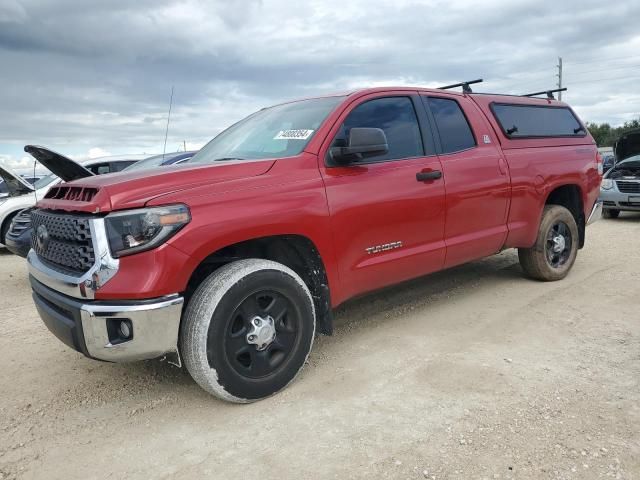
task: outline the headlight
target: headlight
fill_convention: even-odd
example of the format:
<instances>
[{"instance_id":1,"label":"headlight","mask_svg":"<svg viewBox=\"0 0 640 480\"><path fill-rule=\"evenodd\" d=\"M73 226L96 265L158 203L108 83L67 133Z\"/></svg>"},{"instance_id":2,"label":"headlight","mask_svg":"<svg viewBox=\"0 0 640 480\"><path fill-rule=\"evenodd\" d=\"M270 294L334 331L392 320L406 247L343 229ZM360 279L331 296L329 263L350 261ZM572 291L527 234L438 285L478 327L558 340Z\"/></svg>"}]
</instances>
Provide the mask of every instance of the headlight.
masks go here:
<instances>
[{"instance_id":1,"label":"headlight","mask_svg":"<svg viewBox=\"0 0 640 480\"><path fill-rule=\"evenodd\" d=\"M609 179L603 179L601 183L601 189L605 190L609 190L612 189L614 185L613 180Z\"/></svg>"},{"instance_id":2,"label":"headlight","mask_svg":"<svg viewBox=\"0 0 640 480\"><path fill-rule=\"evenodd\" d=\"M174 205L170 206L145 208L112 213L105 217L105 226L112 255L117 258L123 256L155 248L166 241L190 221L191 217L187 207L183 205Z\"/></svg>"}]
</instances>

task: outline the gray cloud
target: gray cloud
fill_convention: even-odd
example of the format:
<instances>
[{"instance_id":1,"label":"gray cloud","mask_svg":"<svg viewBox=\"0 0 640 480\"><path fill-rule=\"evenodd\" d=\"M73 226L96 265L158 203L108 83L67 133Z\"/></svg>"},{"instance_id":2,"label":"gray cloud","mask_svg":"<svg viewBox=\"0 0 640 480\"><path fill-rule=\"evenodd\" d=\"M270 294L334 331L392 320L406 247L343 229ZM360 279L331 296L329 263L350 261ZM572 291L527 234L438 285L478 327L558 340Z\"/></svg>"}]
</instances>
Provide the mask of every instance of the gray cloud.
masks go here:
<instances>
[{"instance_id":1,"label":"gray cloud","mask_svg":"<svg viewBox=\"0 0 640 480\"><path fill-rule=\"evenodd\" d=\"M533 0L511 1L316 1L292 3L284 0L223 2L152 0L99 0L88 2L65 0L6 0L0 7L0 106L0 146L37 142L79 156L95 146L114 153L158 150L161 146L171 85L176 85L169 144L202 144L223 127L258 108L290 98L375 84L404 84L431 85L484 76L483 90L516 93L551 87L554 83L556 56L565 58L565 78L570 91L565 98L588 120L618 123L640 114L637 78L640 74L639 62L640 35L634 19L640 17L640 3L630 0L617 3L615 8L596 1L541 2Z\"/></svg>"}]
</instances>

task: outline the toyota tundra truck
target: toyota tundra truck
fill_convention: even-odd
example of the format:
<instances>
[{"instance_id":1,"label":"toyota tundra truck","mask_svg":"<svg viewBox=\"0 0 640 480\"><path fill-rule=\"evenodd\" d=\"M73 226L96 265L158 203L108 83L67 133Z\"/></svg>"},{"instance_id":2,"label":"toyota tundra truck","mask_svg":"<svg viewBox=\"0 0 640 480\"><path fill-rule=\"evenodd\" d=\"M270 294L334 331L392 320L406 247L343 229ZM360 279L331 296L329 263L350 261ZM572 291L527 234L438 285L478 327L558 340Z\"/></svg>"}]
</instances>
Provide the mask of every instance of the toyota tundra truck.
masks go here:
<instances>
[{"instance_id":1,"label":"toyota tundra truck","mask_svg":"<svg viewBox=\"0 0 640 480\"><path fill-rule=\"evenodd\" d=\"M567 276L585 242L585 227L601 215L601 204L597 202L603 168L594 141L571 107L555 99L473 93L466 87L462 93L444 89L402 88L374 88L289 102L260 110L220 133L186 164L144 171L93 176L53 186L32 212L33 236L28 262L33 299L45 326L66 345L90 358L114 363L164 357L186 368L196 382L209 393L232 402L252 402L271 395L286 387L303 367L317 333L332 334L332 309L353 297L516 247L524 274L539 281L557 281ZM56 162L56 152L29 145L24 149L43 162Z\"/></svg>"}]
</instances>

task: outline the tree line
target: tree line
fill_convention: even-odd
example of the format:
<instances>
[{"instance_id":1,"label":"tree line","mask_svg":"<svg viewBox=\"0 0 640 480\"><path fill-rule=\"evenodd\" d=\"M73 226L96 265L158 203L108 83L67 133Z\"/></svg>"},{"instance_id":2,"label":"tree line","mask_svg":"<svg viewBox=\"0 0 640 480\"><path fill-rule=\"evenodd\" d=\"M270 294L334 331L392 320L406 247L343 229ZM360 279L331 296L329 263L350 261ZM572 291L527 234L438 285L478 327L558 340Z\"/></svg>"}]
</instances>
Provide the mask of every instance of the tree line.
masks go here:
<instances>
[{"instance_id":1,"label":"tree line","mask_svg":"<svg viewBox=\"0 0 640 480\"><path fill-rule=\"evenodd\" d=\"M612 147L619 137L628 131L636 129L640 129L640 118L626 122L622 125L614 128L607 123L601 123L587 122L586 126L598 145L598 147Z\"/></svg>"}]
</instances>

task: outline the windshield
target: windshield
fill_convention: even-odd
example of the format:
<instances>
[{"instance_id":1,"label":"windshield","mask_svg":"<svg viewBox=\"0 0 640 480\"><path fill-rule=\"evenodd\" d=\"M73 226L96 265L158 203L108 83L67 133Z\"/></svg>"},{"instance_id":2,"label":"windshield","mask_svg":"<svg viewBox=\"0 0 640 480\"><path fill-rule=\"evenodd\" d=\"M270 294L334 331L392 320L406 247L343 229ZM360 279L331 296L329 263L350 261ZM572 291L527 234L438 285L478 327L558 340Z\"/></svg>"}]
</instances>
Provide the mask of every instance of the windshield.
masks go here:
<instances>
[{"instance_id":1,"label":"windshield","mask_svg":"<svg viewBox=\"0 0 640 480\"><path fill-rule=\"evenodd\" d=\"M191 159L189 163L206 163L218 160L228 160L232 159L247 160L278 157L278 158L294 156L301 153L329 113L342 101L344 97L326 97L295 102L276 106L258 111L223 131L206 145Z\"/></svg>"},{"instance_id":2,"label":"windshield","mask_svg":"<svg viewBox=\"0 0 640 480\"><path fill-rule=\"evenodd\" d=\"M44 187L48 185L58 178L57 176L53 174L49 174L49 175L43 177L36 181L33 185L36 190L37 190Z\"/></svg>"}]
</instances>

